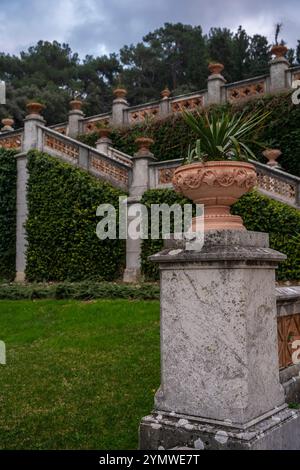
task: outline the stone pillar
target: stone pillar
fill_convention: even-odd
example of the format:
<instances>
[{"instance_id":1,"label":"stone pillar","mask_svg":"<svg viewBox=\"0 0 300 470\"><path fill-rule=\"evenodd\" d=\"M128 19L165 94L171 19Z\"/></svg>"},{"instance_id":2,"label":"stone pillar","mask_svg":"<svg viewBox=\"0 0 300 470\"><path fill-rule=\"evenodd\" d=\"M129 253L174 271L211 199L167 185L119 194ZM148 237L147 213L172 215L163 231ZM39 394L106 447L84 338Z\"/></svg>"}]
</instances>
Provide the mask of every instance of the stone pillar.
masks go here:
<instances>
[{"instance_id":1,"label":"stone pillar","mask_svg":"<svg viewBox=\"0 0 300 470\"><path fill-rule=\"evenodd\" d=\"M286 46L282 45L272 46L271 53L275 55L275 59L272 60L269 65L270 67L270 90L271 92L283 90L287 87L286 76L286 72L289 67L289 63L285 56L287 50Z\"/></svg>"},{"instance_id":2,"label":"stone pillar","mask_svg":"<svg viewBox=\"0 0 300 470\"><path fill-rule=\"evenodd\" d=\"M299 413L289 409L285 403L284 392L279 380L278 348L275 287L275 267L285 256L269 248L268 235L263 233L225 230L206 232L204 246L201 251L187 250L184 241L169 241L165 251L153 256L152 260L159 263L161 276L161 386L156 395L154 414L143 419L140 428L140 448L145 449L170 449L178 447L197 449L300 449L300 426Z\"/></svg>"},{"instance_id":3,"label":"stone pillar","mask_svg":"<svg viewBox=\"0 0 300 470\"><path fill-rule=\"evenodd\" d=\"M108 152L109 148L112 144L112 142L109 136L111 132L111 129L107 128L100 128L99 131L99 136L100 136L97 142L96 143L96 148L102 153L106 155L108 155Z\"/></svg>"},{"instance_id":4,"label":"stone pillar","mask_svg":"<svg viewBox=\"0 0 300 470\"><path fill-rule=\"evenodd\" d=\"M115 126L122 126L127 123L126 120L124 111L126 111L129 106L127 100L126 101L127 90L123 88L118 88L113 91L115 97L112 108L112 125Z\"/></svg>"},{"instance_id":5,"label":"stone pillar","mask_svg":"<svg viewBox=\"0 0 300 470\"><path fill-rule=\"evenodd\" d=\"M26 117L24 123L24 130L22 146L22 153L17 156L17 192L16 235L16 282L25 282L26 256L26 238L25 225L27 218L28 209L27 208L27 183L28 179L27 164L27 152L40 147L38 125L43 125L46 123L40 113L44 107L44 106L38 103L28 103L27 108L29 113Z\"/></svg>"},{"instance_id":6,"label":"stone pillar","mask_svg":"<svg viewBox=\"0 0 300 470\"><path fill-rule=\"evenodd\" d=\"M207 87L208 89L207 93L207 97L208 105L213 104L220 104L222 101L222 88L226 82L225 78L220 74L224 68L223 64L215 63L211 63L208 68L212 74L208 77Z\"/></svg>"},{"instance_id":7,"label":"stone pillar","mask_svg":"<svg viewBox=\"0 0 300 470\"><path fill-rule=\"evenodd\" d=\"M1 130L1 132L10 132L14 131L14 127L13 129L14 124L14 120L9 118L4 118L6 119L2 119L1 124L2 122L3 126Z\"/></svg>"},{"instance_id":8,"label":"stone pillar","mask_svg":"<svg viewBox=\"0 0 300 470\"><path fill-rule=\"evenodd\" d=\"M159 109L159 116L163 118L168 116L169 115L171 111L170 106L170 97L171 93L167 86L161 93L162 98L160 102Z\"/></svg>"},{"instance_id":9,"label":"stone pillar","mask_svg":"<svg viewBox=\"0 0 300 470\"><path fill-rule=\"evenodd\" d=\"M153 142L153 140L148 138L140 138L136 141L139 147L139 151L132 157L133 159L132 180L129 191L129 197L127 200L127 211L129 212L131 206L139 205L142 195L150 188L149 179L149 162L154 160L154 155L149 151L150 146ZM124 282L131 283L138 282L141 277L141 239L133 240L127 237L126 244L126 267L123 278ZM131 223L131 219L128 215L127 220L127 225Z\"/></svg>"},{"instance_id":10,"label":"stone pillar","mask_svg":"<svg viewBox=\"0 0 300 470\"><path fill-rule=\"evenodd\" d=\"M81 100L74 100L70 102L70 105L71 109L69 113L68 130L68 136L72 138L75 138L80 134L81 130L81 121L84 117L84 114L82 110L82 106L83 104Z\"/></svg>"}]
</instances>

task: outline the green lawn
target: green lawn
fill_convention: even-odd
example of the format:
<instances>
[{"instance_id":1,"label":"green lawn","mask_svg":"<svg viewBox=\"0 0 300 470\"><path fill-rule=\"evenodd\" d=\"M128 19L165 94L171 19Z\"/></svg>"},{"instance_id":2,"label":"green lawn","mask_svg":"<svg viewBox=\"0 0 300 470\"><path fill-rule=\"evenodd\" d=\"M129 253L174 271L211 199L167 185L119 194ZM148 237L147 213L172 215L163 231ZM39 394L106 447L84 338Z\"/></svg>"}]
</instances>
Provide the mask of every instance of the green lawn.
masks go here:
<instances>
[{"instance_id":1,"label":"green lawn","mask_svg":"<svg viewBox=\"0 0 300 470\"><path fill-rule=\"evenodd\" d=\"M0 339L7 344L7 366L0 365L0 449L135 449L138 442L138 427L140 419L151 411L153 404L153 395L159 384L159 303L154 301L106 300L87 302L49 300L45 301L0 301Z\"/></svg>"}]
</instances>

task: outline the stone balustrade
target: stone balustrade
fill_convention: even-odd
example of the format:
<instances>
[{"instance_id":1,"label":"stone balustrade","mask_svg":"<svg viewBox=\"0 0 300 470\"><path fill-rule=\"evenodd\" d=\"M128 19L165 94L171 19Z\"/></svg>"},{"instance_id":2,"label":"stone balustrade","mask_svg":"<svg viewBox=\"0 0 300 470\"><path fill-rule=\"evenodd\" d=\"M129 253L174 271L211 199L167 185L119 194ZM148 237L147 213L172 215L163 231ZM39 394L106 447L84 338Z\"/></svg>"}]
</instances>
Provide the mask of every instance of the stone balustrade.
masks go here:
<instances>
[{"instance_id":1,"label":"stone balustrade","mask_svg":"<svg viewBox=\"0 0 300 470\"><path fill-rule=\"evenodd\" d=\"M132 165L130 157L125 154L114 149L109 149L109 154L107 155L74 139L65 136L52 129L43 126L39 126L39 130L43 136L39 139L42 143L39 149L55 157L86 170L95 176L109 182L120 189L127 191L129 182L129 175Z\"/></svg>"},{"instance_id":2,"label":"stone balustrade","mask_svg":"<svg viewBox=\"0 0 300 470\"><path fill-rule=\"evenodd\" d=\"M263 194L267 196L297 208L300 208L300 178L256 161L250 162L255 165L258 177L258 185L257 189ZM150 186L154 189L172 188L172 180L175 169L181 165L184 159L177 159L163 162L152 162L150 165Z\"/></svg>"}]
</instances>

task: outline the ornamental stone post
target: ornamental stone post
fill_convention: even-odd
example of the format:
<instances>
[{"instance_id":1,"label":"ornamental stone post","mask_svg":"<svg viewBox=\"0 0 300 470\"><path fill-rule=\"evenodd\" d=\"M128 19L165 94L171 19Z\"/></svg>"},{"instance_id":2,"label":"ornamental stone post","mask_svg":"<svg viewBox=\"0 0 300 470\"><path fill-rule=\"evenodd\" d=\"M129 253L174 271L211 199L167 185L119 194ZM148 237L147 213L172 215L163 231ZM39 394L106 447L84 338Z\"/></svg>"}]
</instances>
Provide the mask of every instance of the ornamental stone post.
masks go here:
<instances>
[{"instance_id":1,"label":"ornamental stone post","mask_svg":"<svg viewBox=\"0 0 300 470\"><path fill-rule=\"evenodd\" d=\"M109 128L100 128L99 131L99 138L97 142L96 141L96 146L97 150L106 155L108 155L109 151L109 148L112 144L112 142L110 138L109 137L111 133L111 129Z\"/></svg>"},{"instance_id":2,"label":"ornamental stone post","mask_svg":"<svg viewBox=\"0 0 300 470\"><path fill-rule=\"evenodd\" d=\"M135 140L139 148L138 152L132 157L133 161L132 180L129 191L129 196L127 200L127 213L129 213L132 206L137 208L145 191L146 191L150 188L149 181L149 163L155 159L149 148L153 144L153 140L149 138L144 138L142 137ZM126 245L126 267L123 278L124 282L133 283L140 281L141 277L141 239L134 240L127 236ZM134 216L127 216L127 225L129 226L131 221L136 217Z\"/></svg>"},{"instance_id":3,"label":"ornamental stone post","mask_svg":"<svg viewBox=\"0 0 300 470\"><path fill-rule=\"evenodd\" d=\"M68 125L68 136L72 138L76 138L81 132L82 131L81 126L81 122L84 117L84 114L82 110L82 106L83 104L81 100L72 100L70 103L70 107Z\"/></svg>"},{"instance_id":4,"label":"ornamental stone post","mask_svg":"<svg viewBox=\"0 0 300 470\"><path fill-rule=\"evenodd\" d=\"M3 126L1 130L1 132L10 132L14 131L14 127L13 129L14 124L14 120L9 118L3 118L1 122Z\"/></svg>"},{"instance_id":5,"label":"ornamental stone post","mask_svg":"<svg viewBox=\"0 0 300 470\"><path fill-rule=\"evenodd\" d=\"M127 123L127 118L125 114L125 112L128 108L129 107L128 103L126 99L127 91L125 88L118 88L113 91L115 97L112 108L112 125L114 126L118 126L120 127Z\"/></svg>"},{"instance_id":6,"label":"ornamental stone post","mask_svg":"<svg viewBox=\"0 0 300 470\"><path fill-rule=\"evenodd\" d=\"M162 98L159 105L159 116L163 118L168 116L169 115L171 111L170 106L170 97L171 93L167 86L161 93Z\"/></svg>"},{"instance_id":7,"label":"ornamental stone post","mask_svg":"<svg viewBox=\"0 0 300 470\"><path fill-rule=\"evenodd\" d=\"M140 449L172 449L176 448L205 449L300 449L300 426L299 413L288 408L279 379L279 373L275 286L275 268L286 256L269 248L268 234L254 232L221 230L205 232L204 248L192 250L193 242L186 245L184 241L168 241L164 251L151 257L152 261L158 263L160 268L161 302L161 386L156 394L154 412L142 420L140 427Z\"/></svg>"},{"instance_id":8,"label":"ornamental stone post","mask_svg":"<svg viewBox=\"0 0 300 470\"><path fill-rule=\"evenodd\" d=\"M222 91L223 87L226 82L225 78L221 74L224 68L223 64L215 63L211 63L208 67L211 74L208 78L207 87L207 97L208 105L213 104L220 104L222 101Z\"/></svg>"},{"instance_id":9,"label":"ornamental stone post","mask_svg":"<svg viewBox=\"0 0 300 470\"><path fill-rule=\"evenodd\" d=\"M271 53L276 57L269 63L270 69L270 90L271 92L284 90L287 86L287 81L286 72L289 67L289 63L285 56L287 51L287 47L283 45L272 46Z\"/></svg>"},{"instance_id":10,"label":"ornamental stone post","mask_svg":"<svg viewBox=\"0 0 300 470\"><path fill-rule=\"evenodd\" d=\"M22 145L22 152L16 156L17 160L17 196L16 219L16 282L25 282L26 256L26 236L25 225L27 218L28 211L27 204L27 184L28 180L27 163L27 152L33 149L41 148L42 144L40 140L41 136L38 126L46 124L40 113L44 108L44 106L38 103L29 103L27 106L28 114L25 119L24 124L24 131Z\"/></svg>"}]
</instances>

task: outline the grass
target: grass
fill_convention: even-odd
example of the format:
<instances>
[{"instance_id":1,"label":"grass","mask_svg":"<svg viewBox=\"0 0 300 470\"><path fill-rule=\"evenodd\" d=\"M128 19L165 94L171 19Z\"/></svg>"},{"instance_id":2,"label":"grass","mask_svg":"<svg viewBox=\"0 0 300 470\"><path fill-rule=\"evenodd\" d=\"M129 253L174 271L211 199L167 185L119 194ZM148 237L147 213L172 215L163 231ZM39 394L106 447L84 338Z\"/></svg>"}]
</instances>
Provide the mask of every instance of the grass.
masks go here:
<instances>
[{"instance_id":1,"label":"grass","mask_svg":"<svg viewBox=\"0 0 300 470\"><path fill-rule=\"evenodd\" d=\"M140 419L152 410L154 393L159 384L159 303L154 301L101 300L88 302L43 300L39 301L0 301L0 339L6 343L7 353L7 364L0 367L0 449L136 449L138 444L138 427Z\"/></svg>"}]
</instances>

